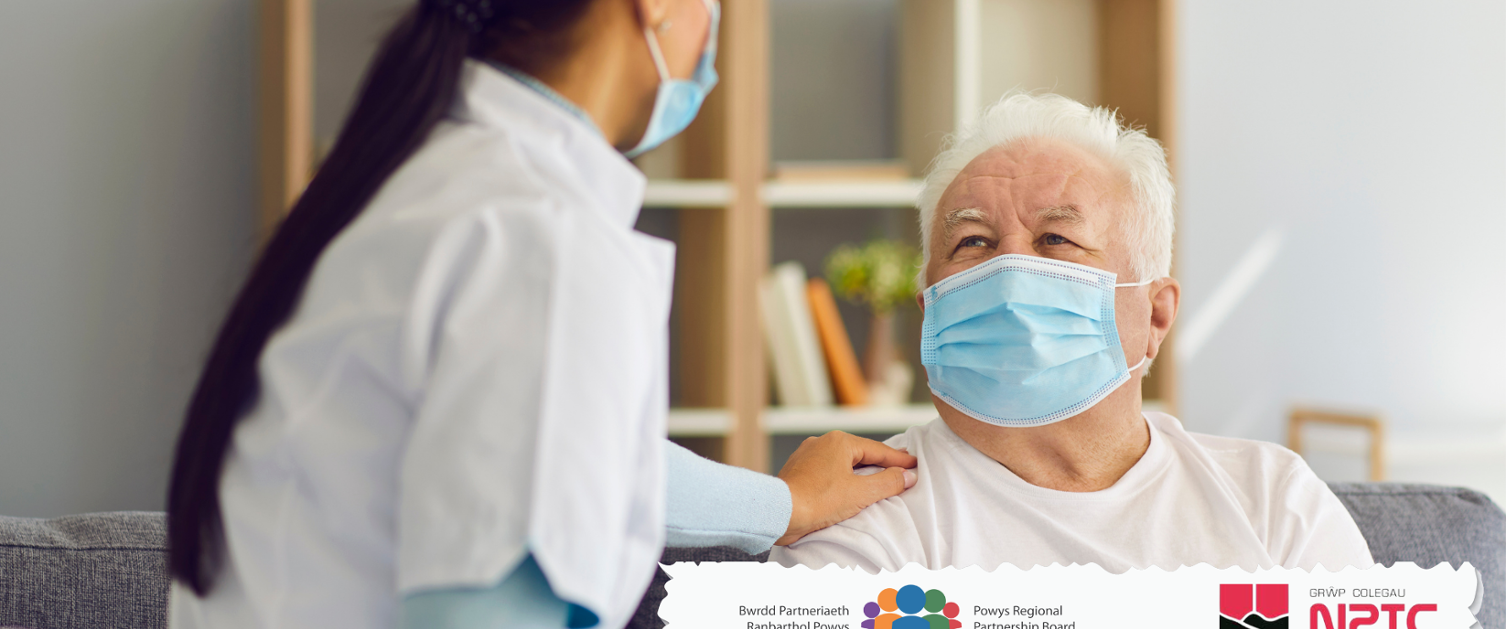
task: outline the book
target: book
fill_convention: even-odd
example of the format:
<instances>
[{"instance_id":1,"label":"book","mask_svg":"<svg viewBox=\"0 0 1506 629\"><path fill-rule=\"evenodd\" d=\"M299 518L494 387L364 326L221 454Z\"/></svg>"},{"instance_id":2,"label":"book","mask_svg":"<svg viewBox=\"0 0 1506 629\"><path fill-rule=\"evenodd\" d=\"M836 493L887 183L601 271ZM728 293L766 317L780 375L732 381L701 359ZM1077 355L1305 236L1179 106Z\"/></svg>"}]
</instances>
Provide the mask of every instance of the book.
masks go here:
<instances>
[{"instance_id":1,"label":"book","mask_svg":"<svg viewBox=\"0 0 1506 629\"><path fill-rule=\"evenodd\" d=\"M827 368L816 331L806 290L806 275L803 267L796 261L775 266L760 288L766 343L775 382L775 391L780 403L787 406L827 406L832 404L832 392Z\"/></svg>"},{"instance_id":2,"label":"book","mask_svg":"<svg viewBox=\"0 0 1506 629\"><path fill-rule=\"evenodd\" d=\"M848 406L862 406L868 404L868 386L861 369L849 336L841 319L832 291L825 280L813 277L807 284L807 293L816 329L830 374L831 384L837 403Z\"/></svg>"},{"instance_id":3,"label":"book","mask_svg":"<svg viewBox=\"0 0 1506 629\"><path fill-rule=\"evenodd\" d=\"M766 351L773 382L773 387L777 403L788 406L804 406L809 405L802 391L798 376L799 371L797 353L793 339L793 334L789 329L773 276L768 274L760 283L760 305Z\"/></svg>"}]
</instances>

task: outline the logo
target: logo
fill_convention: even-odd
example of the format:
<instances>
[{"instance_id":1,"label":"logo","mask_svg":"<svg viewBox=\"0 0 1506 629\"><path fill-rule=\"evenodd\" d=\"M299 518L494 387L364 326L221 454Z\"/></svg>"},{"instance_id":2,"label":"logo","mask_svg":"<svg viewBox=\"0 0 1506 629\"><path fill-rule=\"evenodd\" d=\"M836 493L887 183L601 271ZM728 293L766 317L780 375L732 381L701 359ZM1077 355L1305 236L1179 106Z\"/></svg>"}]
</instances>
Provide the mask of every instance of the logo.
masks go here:
<instances>
[{"instance_id":1,"label":"logo","mask_svg":"<svg viewBox=\"0 0 1506 629\"><path fill-rule=\"evenodd\" d=\"M1317 603L1310 608L1310 629L1341 629L1345 627L1359 627L1378 623L1382 614L1389 616L1388 629L1399 629L1398 617L1405 612L1405 626L1409 629L1417 629L1416 618L1422 612L1437 612L1437 604L1415 604L1409 607L1405 604L1384 604L1378 605L1367 603L1335 603L1336 621L1327 604ZM1346 626L1346 613L1351 614L1348 619ZM1365 616L1359 616L1362 612Z\"/></svg>"},{"instance_id":2,"label":"logo","mask_svg":"<svg viewBox=\"0 0 1506 629\"><path fill-rule=\"evenodd\" d=\"M881 590L876 601L867 603L864 607L864 613L867 619L860 624L865 629L960 629L962 623L955 619L960 610L956 602L947 602L944 593L936 589L924 591L914 585L907 585L897 590L892 588Z\"/></svg>"},{"instance_id":3,"label":"logo","mask_svg":"<svg viewBox=\"0 0 1506 629\"><path fill-rule=\"evenodd\" d=\"M1287 584L1221 584L1220 589L1220 629L1288 629L1289 592Z\"/></svg>"}]
</instances>

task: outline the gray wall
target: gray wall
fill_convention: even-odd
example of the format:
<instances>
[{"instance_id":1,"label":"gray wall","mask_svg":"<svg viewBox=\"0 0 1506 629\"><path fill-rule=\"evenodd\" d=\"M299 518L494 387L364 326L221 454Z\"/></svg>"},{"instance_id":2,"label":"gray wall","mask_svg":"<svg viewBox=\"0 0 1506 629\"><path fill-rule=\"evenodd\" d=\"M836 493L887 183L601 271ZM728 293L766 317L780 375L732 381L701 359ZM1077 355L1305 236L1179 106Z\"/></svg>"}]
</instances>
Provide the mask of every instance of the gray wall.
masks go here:
<instances>
[{"instance_id":1,"label":"gray wall","mask_svg":"<svg viewBox=\"0 0 1506 629\"><path fill-rule=\"evenodd\" d=\"M898 0L774 0L770 3L771 153L774 161L880 159L896 157L897 67Z\"/></svg>"},{"instance_id":2,"label":"gray wall","mask_svg":"<svg viewBox=\"0 0 1506 629\"><path fill-rule=\"evenodd\" d=\"M318 150L327 150L343 124L365 71L382 38L415 4L414 0L318 0L314 4L314 71L315 81L314 104L314 136Z\"/></svg>"},{"instance_id":3,"label":"gray wall","mask_svg":"<svg viewBox=\"0 0 1506 629\"><path fill-rule=\"evenodd\" d=\"M1506 244L1506 5L1497 0L1457 0L1429 3L1381 3L1362 0L1271 0L1260 3L1188 0L1179 8L1181 40L1179 183L1182 196L1179 273L1185 286L1182 331L1202 324L1207 340L1181 363L1183 415L1190 429L1281 441L1288 406L1302 402L1382 411L1391 420L1393 477L1472 484L1506 498ZM1207 317L1215 295L1233 283L1248 287L1215 327ZM1259 271L1240 282L1240 266Z\"/></svg>"},{"instance_id":4,"label":"gray wall","mask_svg":"<svg viewBox=\"0 0 1506 629\"><path fill-rule=\"evenodd\" d=\"M171 450L183 407L210 339L254 250L254 3L231 0L53 0L0 3L0 515L52 516L83 511L162 508Z\"/></svg>"}]
</instances>

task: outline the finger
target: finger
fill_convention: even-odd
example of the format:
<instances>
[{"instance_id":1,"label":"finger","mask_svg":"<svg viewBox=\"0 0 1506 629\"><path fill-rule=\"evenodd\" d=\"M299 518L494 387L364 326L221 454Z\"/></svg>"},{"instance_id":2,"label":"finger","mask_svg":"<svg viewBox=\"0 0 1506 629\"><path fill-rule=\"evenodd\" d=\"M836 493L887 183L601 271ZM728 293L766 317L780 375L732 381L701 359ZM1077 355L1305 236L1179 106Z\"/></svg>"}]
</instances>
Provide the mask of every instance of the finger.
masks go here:
<instances>
[{"instance_id":1,"label":"finger","mask_svg":"<svg viewBox=\"0 0 1506 629\"><path fill-rule=\"evenodd\" d=\"M864 508L876 502L898 495L915 484L917 478L914 471L898 467L891 467L883 472L866 477L854 478L861 483L860 490L854 493L863 501L859 508Z\"/></svg>"},{"instance_id":2,"label":"finger","mask_svg":"<svg viewBox=\"0 0 1506 629\"><path fill-rule=\"evenodd\" d=\"M865 465L873 465L885 467L915 468L918 463L916 457L903 450L896 449L879 442L864 438L849 435L849 446L852 456L852 463L854 467Z\"/></svg>"}]
</instances>

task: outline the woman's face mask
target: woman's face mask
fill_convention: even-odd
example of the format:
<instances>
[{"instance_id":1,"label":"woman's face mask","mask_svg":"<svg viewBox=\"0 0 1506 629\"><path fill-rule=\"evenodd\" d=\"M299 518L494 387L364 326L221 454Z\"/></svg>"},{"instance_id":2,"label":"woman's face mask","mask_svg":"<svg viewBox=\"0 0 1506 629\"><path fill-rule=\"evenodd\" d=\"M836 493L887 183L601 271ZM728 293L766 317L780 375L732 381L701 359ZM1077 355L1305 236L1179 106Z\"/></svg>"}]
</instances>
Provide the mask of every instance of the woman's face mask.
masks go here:
<instances>
[{"instance_id":1,"label":"woman's face mask","mask_svg":"<svg viewBox=\"0 0 1506 629\"><path fill-rule=\"evenodd\" d=\"M714 0L702 0L711 18L706 43L691 79L675 79L670 74L656 35L645 25L644 34L660 80L653 110L643 135L637 145L624 153L629 159L634 158L654 148L683 131L694 120L707 95L718 82L718 75L714 67L717 46L720 12L719 3Z\"/></svg>"}]
</instances>

